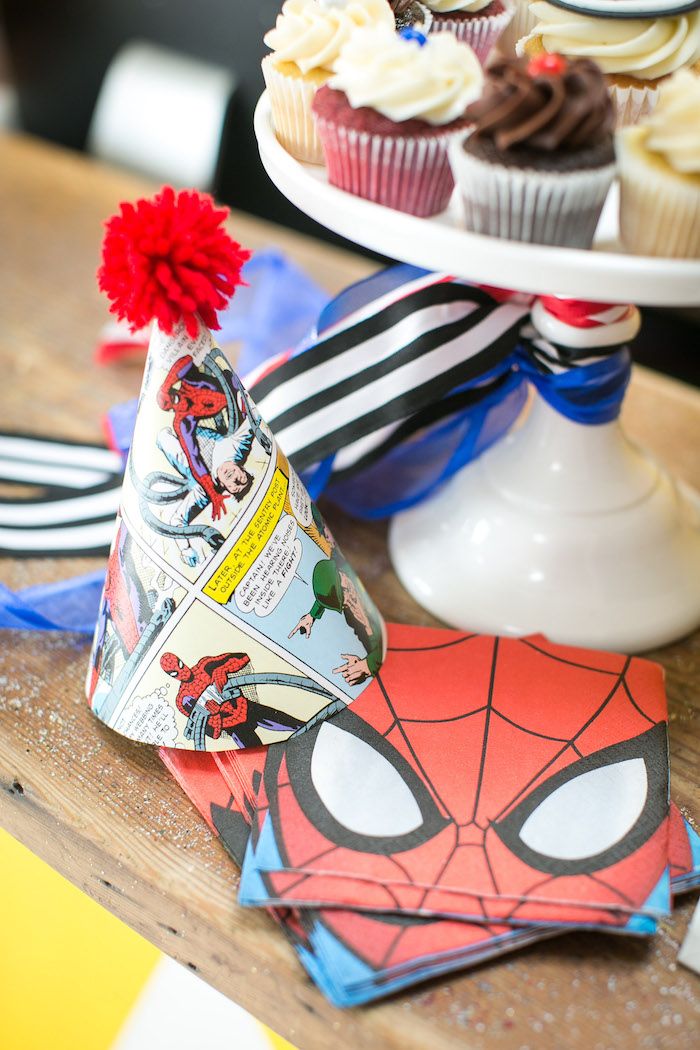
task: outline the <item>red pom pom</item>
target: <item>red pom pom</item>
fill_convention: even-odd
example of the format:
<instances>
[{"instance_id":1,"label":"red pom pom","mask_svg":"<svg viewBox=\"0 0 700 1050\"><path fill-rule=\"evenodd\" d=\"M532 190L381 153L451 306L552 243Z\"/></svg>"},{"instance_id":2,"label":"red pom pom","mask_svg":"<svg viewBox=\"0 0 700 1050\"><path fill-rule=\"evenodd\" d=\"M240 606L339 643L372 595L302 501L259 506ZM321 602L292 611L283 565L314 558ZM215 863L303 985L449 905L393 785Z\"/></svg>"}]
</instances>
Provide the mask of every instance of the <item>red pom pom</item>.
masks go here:
<instances>
[{"instance_id":1,"label":"red pom pom","mask_svg":"<svg viewBox=\"0 0 700 1050\"><path fill-rule=\"evenodd\" d=\"M107 221L98 284L111 301L111 312L129 323L134 332L156 319L163 332L169 333L182 320L190 337L197 337L200 319L210 329L219 329L217 313L225 307L238 284L242 284L241 267L251 255L229 236L222 226L229 210L216 208L210 197L193 191L176 191L165 186L155 198L120 204L120 212Z\"/></svg>"},{"instance_id":2,"label":"red pom pom","mask_svg":"<svg viewBox=\"0 0 700 1050\"><path fill-rule=\"evenodd\" d=\"M566 59L563 55L556 53L543 53L533 58L528 64L527 71L531 76L546 75L559 75L566 71L568 63Z\"/></svg>"}]
</instances>

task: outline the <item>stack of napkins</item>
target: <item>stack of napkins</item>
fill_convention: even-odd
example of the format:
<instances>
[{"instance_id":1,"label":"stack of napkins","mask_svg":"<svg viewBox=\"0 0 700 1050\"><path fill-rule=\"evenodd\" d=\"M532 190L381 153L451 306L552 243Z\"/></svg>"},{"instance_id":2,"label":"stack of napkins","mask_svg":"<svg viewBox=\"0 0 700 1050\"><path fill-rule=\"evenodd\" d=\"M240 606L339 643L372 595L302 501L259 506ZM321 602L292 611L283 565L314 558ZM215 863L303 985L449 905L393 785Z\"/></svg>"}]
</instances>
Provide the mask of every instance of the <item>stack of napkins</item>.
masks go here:
<instances>
[{"instance_id":1,"label":"stack of napkins","mask_svg":"<svg viewBox=\"0 0 700 1050\"><path fill-rule=\"evenodd\" d=\"M671 908L672 895L700 885L700 838L670 802L663 670L646 660L555 645L540 637L508 639L390 624L387 660L366 690L349 707L271 747L207 754L161 749L162 758L241 868L240 903L269 909L290 939L308 973L334 1004L346 1006L367 1002L424 979L474 964L570 928L586 927L648 937Z\"/></svg>"}]
</instances>

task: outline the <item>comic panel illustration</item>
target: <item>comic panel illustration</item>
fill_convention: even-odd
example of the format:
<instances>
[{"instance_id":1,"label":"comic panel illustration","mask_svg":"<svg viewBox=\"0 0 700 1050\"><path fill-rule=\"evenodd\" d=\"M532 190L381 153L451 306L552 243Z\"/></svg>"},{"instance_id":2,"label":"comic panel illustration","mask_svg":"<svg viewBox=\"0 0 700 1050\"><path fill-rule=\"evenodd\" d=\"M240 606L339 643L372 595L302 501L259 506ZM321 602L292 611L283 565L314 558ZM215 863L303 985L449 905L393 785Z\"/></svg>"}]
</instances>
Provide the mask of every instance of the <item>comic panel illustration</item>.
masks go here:
<instances>
[{"instance_id":1,"label":"comic panel illustration","mask_svg":"<svg viewBox=\"0 0 700 1050\"><path fill-rule=\"evenodd\" d=\"M271 484L248 523L224 554L202 589L207 598L244 621L321 674L337 694L353 699L370 682L382 662L385 642L383 622L373 602L336 544L325 522L285 457L279 451Z\"/></svg>"},{"instance_id":2,"label":"comic panel illustration","mask_svg":"<svg viewBox=\"0 0 700 1050\"><path fill-rule=\"evenodd\" d=\"M196 344L183 334L171 336L155 335L144 380L133 443L126 475L123 498L126 515L151 546L178 572L194 582L234 530L270 471L275 442L244 388L208 332L203 330Z\"/></svg>"},{"instance_id":3,"label":"comic panel illustration","mask_svg":"<svg viewBox=\"0 0 700 1050\"><path fill-rule=\"evenodd\" d=\"M87 685L88 698L94 712L109 723L120 699L160 634L168 625L185 595L185 590L155 564L151 558L137 545L123 522L118 518L116 535L109 556L104 590L98 616Z\"/></svg>"},{"instance_id":4,"label":"comic panel illustration","mask_svg":"<svg viewBox=\"0 0 700 1050\"><path fill-rule=\"evenodd\" d=\"M196 601L153 652L148 666L120 713L114 728L128 736L137 736L145 708L160 707L161 713L158 745L199 750L219 750L258 746L284 740L318 715L322 716L343 704L331 692L255 639L245 634L224 614Z\"/></svg>"}]
</instances>

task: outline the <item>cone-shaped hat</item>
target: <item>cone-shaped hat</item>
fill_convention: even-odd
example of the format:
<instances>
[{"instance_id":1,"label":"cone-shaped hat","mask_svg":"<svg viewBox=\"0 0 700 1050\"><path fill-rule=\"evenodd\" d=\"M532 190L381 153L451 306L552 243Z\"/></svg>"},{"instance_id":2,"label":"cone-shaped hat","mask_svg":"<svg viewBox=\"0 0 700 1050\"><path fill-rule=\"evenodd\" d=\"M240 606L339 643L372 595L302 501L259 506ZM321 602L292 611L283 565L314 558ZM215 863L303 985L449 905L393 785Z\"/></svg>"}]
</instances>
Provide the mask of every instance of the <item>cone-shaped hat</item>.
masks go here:
<instances>
[{"instance_id":1,"label":"cone-shaped hat","mask_svg":"<svg viewBox=\"0 0 700 1050\"><path fill-rule=\"evenodd\" d=\"M199 194L164 189L155 199L126 205L108 222L99 280L116 313L136 327L153 324L138 412L88 675L87 695L95 715L125 736L155 744L199 750L221 750L266 744L282 739L351 702L367 685L383 660L386 633L380 614L335 542L322 517L212 335L219 311L240 282L240 268L248 255L222 228L226 212Z\"/></svg>"}]
</instances>

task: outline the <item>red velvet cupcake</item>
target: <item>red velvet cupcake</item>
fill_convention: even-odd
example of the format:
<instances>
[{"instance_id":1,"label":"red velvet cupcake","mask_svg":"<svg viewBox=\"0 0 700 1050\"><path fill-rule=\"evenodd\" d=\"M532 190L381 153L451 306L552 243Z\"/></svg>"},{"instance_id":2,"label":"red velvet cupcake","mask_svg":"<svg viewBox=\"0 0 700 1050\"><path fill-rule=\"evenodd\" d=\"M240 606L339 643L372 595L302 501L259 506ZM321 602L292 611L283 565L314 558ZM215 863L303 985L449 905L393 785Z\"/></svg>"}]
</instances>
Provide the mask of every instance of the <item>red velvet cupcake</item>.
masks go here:
<instances>
[{"instance_id":1,"label":"red velvet cupcake","mask_svg":"<svg viewBox=\"0 0 700 1050\"><path fill-rule=\"evenodd\" d=\"M483 74L472 50L447 33L428 38L408 29L398 36L378 26L356 31L341 52L333 78L316 93L313 108L317 131L323 147L329 181L343 190L392 208L420 216L434 215L447 207L454 183L446 151L452 138L469 126L463 111L480 94Z\"/></svg>"}]
</instances>

